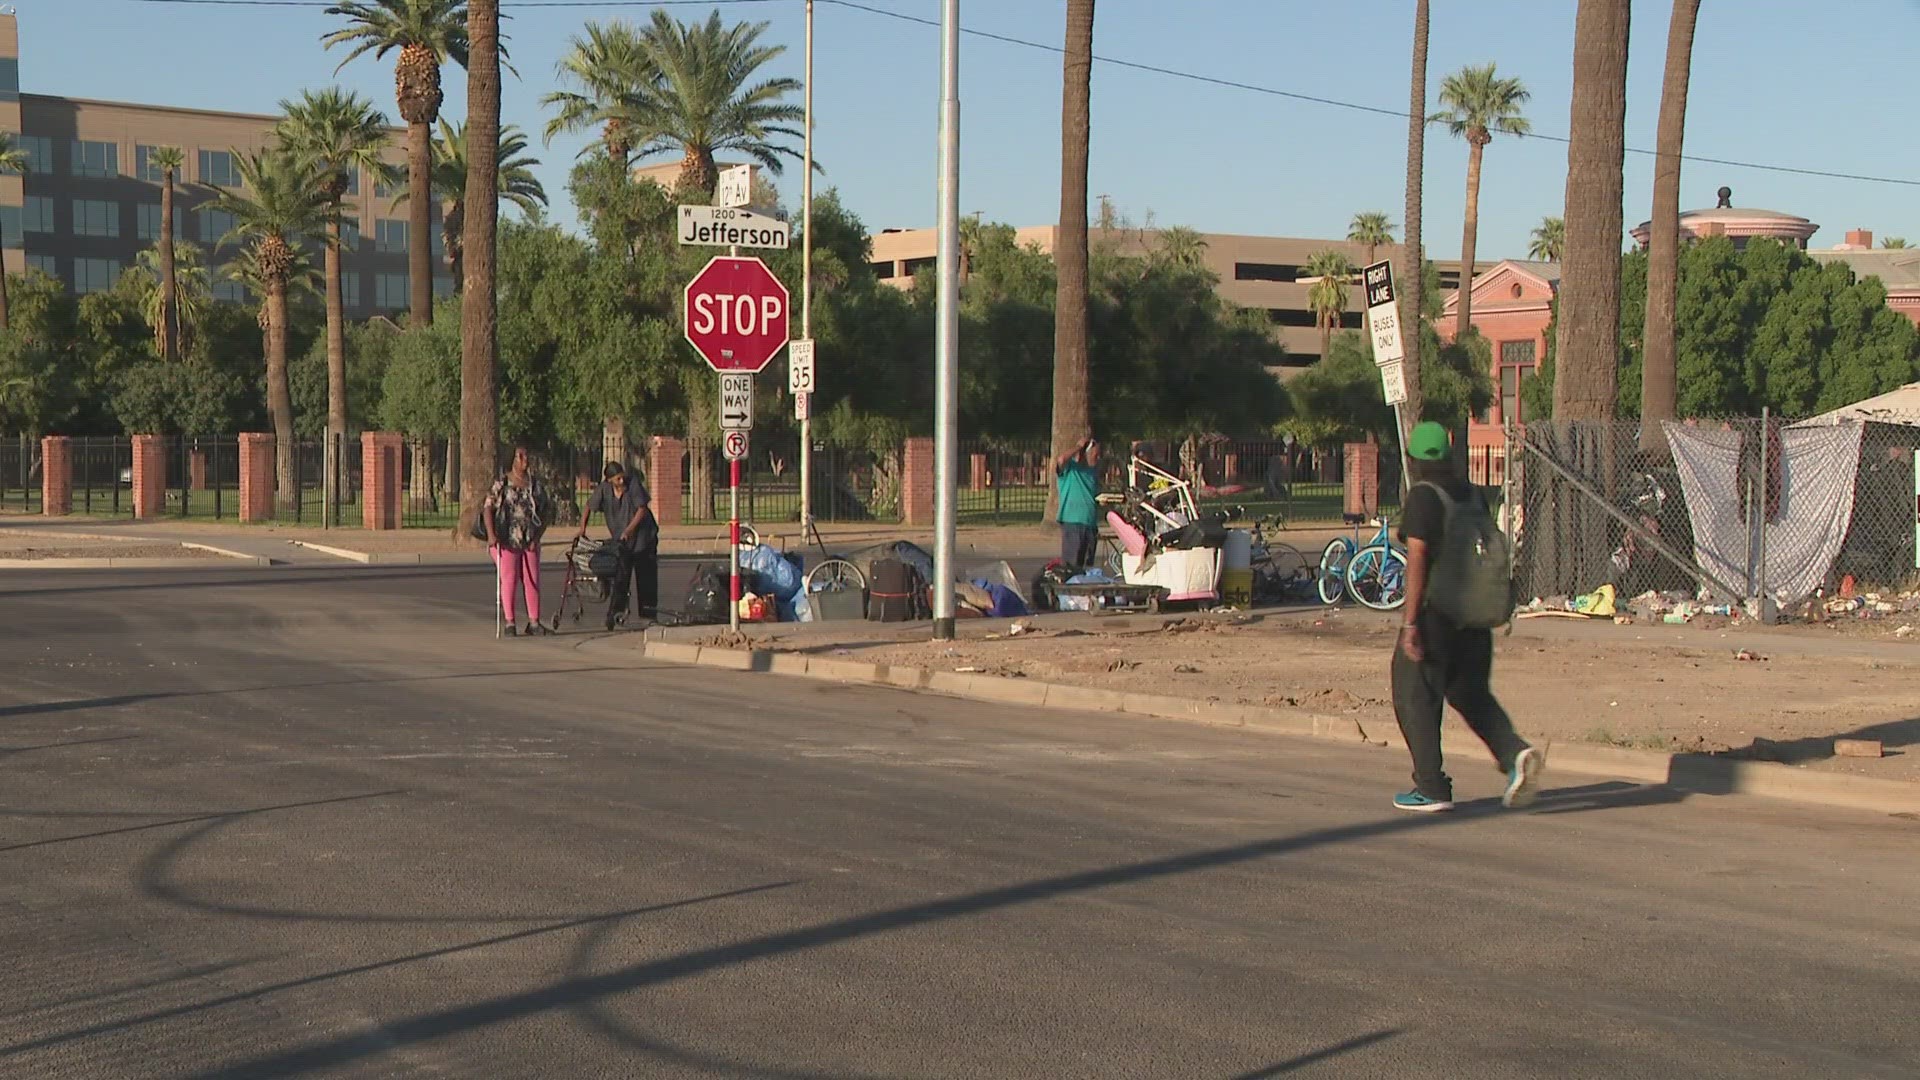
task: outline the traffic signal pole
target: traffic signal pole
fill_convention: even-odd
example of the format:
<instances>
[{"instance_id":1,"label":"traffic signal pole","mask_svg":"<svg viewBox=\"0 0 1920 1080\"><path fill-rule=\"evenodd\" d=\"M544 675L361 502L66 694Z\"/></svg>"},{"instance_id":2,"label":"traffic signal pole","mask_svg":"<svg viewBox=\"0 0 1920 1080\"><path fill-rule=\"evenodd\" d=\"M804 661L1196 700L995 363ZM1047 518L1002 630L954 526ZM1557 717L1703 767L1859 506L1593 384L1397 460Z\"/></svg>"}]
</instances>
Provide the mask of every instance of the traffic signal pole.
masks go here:
<instances>
[{"instance_id":1,"label":"traffic signal pole","mask_svg":"<svg viewBox=\"0 0 1920 1080\"><path fill-rule=\"evenodd\" d=\"M954 562L957 539L957 356L959 331L958 290L959 262L959 0L942 0L942 102L940 128L939 177L938 313L936 330L935 445L936 526L933 636L937 641L955 638Z\"/></svg>"}]
</instances>

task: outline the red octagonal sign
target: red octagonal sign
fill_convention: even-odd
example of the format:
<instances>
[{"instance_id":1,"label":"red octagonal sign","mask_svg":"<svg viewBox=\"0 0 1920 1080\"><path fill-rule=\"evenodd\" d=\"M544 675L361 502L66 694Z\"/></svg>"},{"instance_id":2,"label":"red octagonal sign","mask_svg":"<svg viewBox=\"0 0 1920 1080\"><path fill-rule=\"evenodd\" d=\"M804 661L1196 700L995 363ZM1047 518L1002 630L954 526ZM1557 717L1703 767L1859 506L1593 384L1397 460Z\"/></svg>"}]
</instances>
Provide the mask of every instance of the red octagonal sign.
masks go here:
<instances>
[{"instance_id":1,"label":"red octagonal sign","mask_svg":"<svg viewBox=\"0 0 1920 1080\"><path fill-rule=\"evenodd\" d=\"M789 341L789 291L758 258L721 256L714 258L686 285L684 335L714 370L724 372L760 372Z\"/></svg>"}]
</instances>

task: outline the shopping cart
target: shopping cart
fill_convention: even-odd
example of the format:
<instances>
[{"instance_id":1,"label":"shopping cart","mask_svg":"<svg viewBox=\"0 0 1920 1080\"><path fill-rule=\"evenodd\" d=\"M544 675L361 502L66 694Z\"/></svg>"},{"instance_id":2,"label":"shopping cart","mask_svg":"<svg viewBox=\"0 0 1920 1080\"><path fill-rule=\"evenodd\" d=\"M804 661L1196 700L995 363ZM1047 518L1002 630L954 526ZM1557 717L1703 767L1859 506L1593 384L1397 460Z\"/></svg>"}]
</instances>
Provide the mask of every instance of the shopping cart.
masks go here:
<instances>
[{"instance_id":1,"label":"shopping cart","mask_svg":"<svg viewBox=\"0 0 1920 1080\"><path fill-rule=\"evenodd\" d=\"M571 602L572 619L577 625L583 616L587 601L586 590L591 588L595 602L605 602L609 596L611 584L618 572L618 557L612 540L603 541L579 535L569 544L561 597L552 621L553 629L558 630Z\"/></svg>"}]
</instances>

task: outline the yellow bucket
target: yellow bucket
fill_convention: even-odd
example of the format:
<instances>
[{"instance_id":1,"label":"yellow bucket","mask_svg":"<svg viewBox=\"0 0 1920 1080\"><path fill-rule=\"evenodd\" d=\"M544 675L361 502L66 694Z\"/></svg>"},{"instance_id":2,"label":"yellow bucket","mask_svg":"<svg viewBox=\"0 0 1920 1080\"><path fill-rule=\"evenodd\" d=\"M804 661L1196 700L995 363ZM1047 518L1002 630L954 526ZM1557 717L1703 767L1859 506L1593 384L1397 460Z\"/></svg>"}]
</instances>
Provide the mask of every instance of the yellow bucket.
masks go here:
<instances>
[{"instance_id":1,"label":"yellow bucket","mask_svg":"<svg viewBox=\"0 0 1920 1080\"><path fill-rule=\"evenodd\" d=\"M1221 593L1222 603L1226 606L1240 608L1250 608L1252 604L1252 572L1250 568L1224 569L1221 579Z\"/></svg>"}]
</instances>

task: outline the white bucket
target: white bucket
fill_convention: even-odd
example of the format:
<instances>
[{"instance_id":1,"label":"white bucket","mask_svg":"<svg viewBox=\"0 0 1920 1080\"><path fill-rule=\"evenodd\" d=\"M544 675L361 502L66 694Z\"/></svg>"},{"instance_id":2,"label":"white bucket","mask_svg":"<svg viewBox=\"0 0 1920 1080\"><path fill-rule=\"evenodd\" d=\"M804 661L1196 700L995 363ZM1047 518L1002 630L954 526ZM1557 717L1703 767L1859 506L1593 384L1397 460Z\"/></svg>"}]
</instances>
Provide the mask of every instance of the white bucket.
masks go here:
<instances>
[{"instance_id":1,"label":"white bucket","mask_svg":"<svg viewBox=\"0 0 1920 1080\"><path fill-rule=\"evenodd\" d=\"M1228 571L1251 569L1251 532L1243 529L1231 529L1227 533L1223 547L1223 568Z\"/></svg>"}]
</instances>

